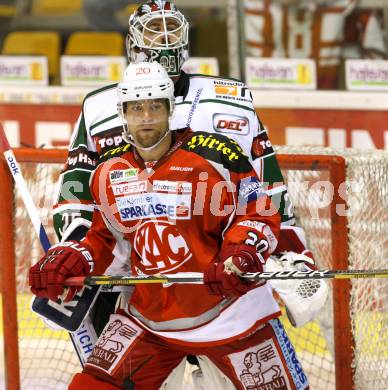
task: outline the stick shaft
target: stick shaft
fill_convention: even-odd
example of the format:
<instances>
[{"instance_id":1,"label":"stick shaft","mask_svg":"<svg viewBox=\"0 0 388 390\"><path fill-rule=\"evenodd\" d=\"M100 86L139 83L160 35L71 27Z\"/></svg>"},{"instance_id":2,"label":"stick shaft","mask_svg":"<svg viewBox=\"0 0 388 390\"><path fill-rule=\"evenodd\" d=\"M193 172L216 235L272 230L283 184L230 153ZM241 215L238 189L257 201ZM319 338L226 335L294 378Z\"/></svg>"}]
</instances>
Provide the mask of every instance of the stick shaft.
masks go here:
<instances>
[{"instance_id":1,"label":"stick shaft","mask_svg":"<svg viewBox=\"0 0 388 390\"><path fill-rule=\"evenodd\" d=\"M179 273L175 274L168 274L157 276L110 276L106 275L85 277L75 277L67 279L64 283L68 286L97 285L130 285L152 283L159 283L164 284L168 283L189 284L203 284L203 274L199 273ZM388 278L388 269L380 270L327 270L305 271L289 271L273 272L249 273L242 275L242 278L248 281L275 280L326 279L339 279L362 278Z\"/></svg>"},{"instance_id":2,"label":"stick shaft","mask_svg":"<svg viewBox=\"0 0 388 390\"><path fill-rule=\"evenodd\" d=\"M16 185L20 192L21 196L35 230L39 238L41 244L45 252L51 247L48 237L42 224L36 207L34 203L22 174L20 167L10 146L2 126L0 124L0 149L3 153L8 166Z\"/></svg>"}]
</instances>

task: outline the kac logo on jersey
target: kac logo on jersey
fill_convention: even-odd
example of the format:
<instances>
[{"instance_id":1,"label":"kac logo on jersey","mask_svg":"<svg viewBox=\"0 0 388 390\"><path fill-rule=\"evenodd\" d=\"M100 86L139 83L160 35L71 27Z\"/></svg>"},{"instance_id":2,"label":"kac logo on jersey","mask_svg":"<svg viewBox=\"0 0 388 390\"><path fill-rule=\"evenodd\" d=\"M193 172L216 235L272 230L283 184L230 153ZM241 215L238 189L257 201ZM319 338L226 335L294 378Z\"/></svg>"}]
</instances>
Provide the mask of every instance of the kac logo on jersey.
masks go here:
<instances>
[{"instance_id":1,"label":"kac logo on jersey","mask_svg":"<svg viewBox=\"0 0 388 390\"><path fill-rule=\"evenodd\" d=\"M245 117L229 114L221 114L217 113L213 115L213 126L216 132L230 134L247 135L249 132L249 120Z\"/></svg>"},{"instance_id":2,"label":"kac logo on jersey","mask_svg":"<svg viewBox=\"0 0 388 390\"><path fill-rule=\"evenodd\" d=\"M174 224L164 221L151 220L145 222L137 229L134 241L134 248L140 257L141 267L141 271L145 273L166 272L172 271L180 267L192 257L192 253L186 241Z\"/></svg>"}]
</instances>

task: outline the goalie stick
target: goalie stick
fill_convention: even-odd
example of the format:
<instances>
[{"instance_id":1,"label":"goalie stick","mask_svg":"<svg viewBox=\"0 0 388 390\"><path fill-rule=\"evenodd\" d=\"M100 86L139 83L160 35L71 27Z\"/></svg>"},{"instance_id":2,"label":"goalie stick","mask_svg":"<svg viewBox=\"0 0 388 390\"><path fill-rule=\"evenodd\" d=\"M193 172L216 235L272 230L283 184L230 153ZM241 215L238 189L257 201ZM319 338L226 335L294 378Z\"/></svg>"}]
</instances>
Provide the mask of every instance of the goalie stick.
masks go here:
<instances>
[{"instance_id":1,"label":"goalie stick","mask_svg":"<svg viewBox=\"0 0 388 390\"><path fill-rule=\"evenodd\" d=\"M33 311L51 321L70 332L69 335L81 364L84 364L88 355L91 351L91 345L80 340L94 339L95 335L91 333L90 326L84 319L89 309L93 304L96 298L100 287L87 287L77 294L73 301L66 304L59 304L40 297L35 297L32 304ZM31 221L38 236L43 249L46 253L51 246L51 244L42 223L36 207L25 182L19 165L11 148L3 128L0 123L0 150L3 154L16 185L20 191L21 196Z\"/></svg>"},{"instance_id":2,"label":"goalie stick","mask_svg":"<svg viewBox=\"0 0 388 390\"><path fill-rule=\"evenodd\" d=\"M65 280L65 285L70 286L81 286L85 285L89 286L102 285L126 285L150 283L173 284L203 284L203 273L177 273L175 274L147 275L137 276L111 276L107 275L83 277L73 277ZM300 271L282 271L272 272L246 273L240 276L244 280L252 282L265 280L320 279L339 279L362 278L388 278L388 269L380 270L322 270Z\"/></svg>"}]
</instances>

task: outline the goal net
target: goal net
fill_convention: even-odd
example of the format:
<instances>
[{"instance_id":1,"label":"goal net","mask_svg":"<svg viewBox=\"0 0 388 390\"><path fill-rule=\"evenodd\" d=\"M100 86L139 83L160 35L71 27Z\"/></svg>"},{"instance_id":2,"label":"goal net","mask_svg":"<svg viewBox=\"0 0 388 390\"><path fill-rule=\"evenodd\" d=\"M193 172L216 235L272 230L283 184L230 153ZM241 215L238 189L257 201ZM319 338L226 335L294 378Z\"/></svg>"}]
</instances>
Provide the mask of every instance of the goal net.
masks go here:
<instances>
[{"instance_id":1,"label":"goal net","mask_svg":"<svg viewBox=\"0 0 388 390\"><path fill-rule=\"evenodd\" d=\"M388 269L388 229L388 153L381 151L330 150L325 148L279 147L277 153L298 217L298 225L306 229L309 246L314 252L319 268L336 269ZM66 388L73 374L81 369L67 332L48 329L41 319L30 311L32 296L28 290L27 269L42 256L43 252L17 189L13 188L6 163L0 160L0 221L2 236L0 252L3 263L1 270L0 289L2 296L2 341L6 356L0 360L4 380L9 389L46 389L58 390ZM316 320L299 329L293 328L284 315L283 321L298 353L313 389L384 389L388 380L388 284L386 279L355 279L329 282L331 293L325 309ZM66 157L65 151L59 150L21 150L14 152L52 244L56 241L50 216L55 184Z\"/></svg>"},{"instance_id":2,"label":"goal net","mask_svg":"<svg viewBox=\"0 0 388 390\"><path fill-rule=\"evenodd\" d=\"M388 226L388 153L383 151L342 150L314 147L282 147L276 148L298 219L298 225L306 230L309 247L313 250L319 269L388 269L388 241L386 233ZM300 329L286 326L307 373L312 389L385 389L388 378L388 281L384 279L353 279L349 281L334 281L329 283L332 292L324 309L318 319Z\"/></svg>"}]
</instances>

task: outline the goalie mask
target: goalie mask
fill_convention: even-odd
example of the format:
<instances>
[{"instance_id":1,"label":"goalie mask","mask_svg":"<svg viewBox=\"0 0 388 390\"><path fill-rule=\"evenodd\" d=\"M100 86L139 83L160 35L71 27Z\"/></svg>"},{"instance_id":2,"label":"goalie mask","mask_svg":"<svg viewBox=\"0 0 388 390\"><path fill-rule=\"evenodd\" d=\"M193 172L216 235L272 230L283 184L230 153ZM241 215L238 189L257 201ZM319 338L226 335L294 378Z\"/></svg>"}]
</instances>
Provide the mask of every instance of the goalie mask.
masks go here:
<instances>
[{"instance_id":1,"label":"goalie mask","mask_svg":"<svg viewBox=\"0 0 388 390\"><path fill-rule=\"evenodd\" d=\"M124 130L122 135L124 140L134 146L143 150L151 150L161 143L164 138L168 135L169 129L153 144L148 147L144 147L136 143L129 132L128 127L126 113L126 106L128 102L138 102L140 105L148 100L157 102L163 99L168 107L170 117L175 107L174 86L172 81L169 77L165 69L157 62L143 62L136 64L129 64L124 73L123 80L119 83L117 88L118 96L118 115L122 122Z\"/></svg>"},{"instance_id":2,"label":"goalie mask","mask_svg":"<svg viewBox=\"0 0 388 390\"><path fill-rule=\"evenodd\" d=\"M129 20L129 33L127 36L127 51L130 62L155 61L161 64L167 71L170 77L179 76L182 65L188 57L188 34L189 26L187 21L184 16L176 7L172 2L163 0L152 0L146 2L137 9L131 16Z\"/></svg>"}]
</instances>

